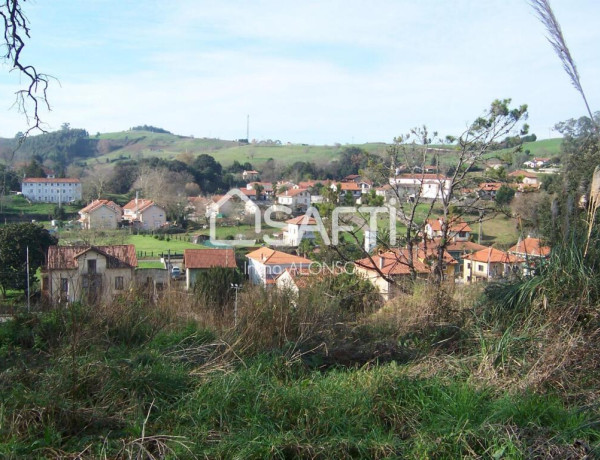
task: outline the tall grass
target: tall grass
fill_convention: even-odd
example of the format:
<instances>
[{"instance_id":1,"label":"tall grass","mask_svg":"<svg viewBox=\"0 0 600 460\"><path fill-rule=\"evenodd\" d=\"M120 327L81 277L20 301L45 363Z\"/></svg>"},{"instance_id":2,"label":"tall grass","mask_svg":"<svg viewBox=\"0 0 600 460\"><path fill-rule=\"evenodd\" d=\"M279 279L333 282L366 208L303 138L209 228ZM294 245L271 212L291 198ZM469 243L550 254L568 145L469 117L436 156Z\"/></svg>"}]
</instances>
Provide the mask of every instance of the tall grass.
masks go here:
<instances>
[{"instance_id":1,"label":"tall grass","mask_svg":"<svg viewBox=\"0 0 600 460\"><path fill-rule=\"evenodd\" d=\"M463 314L472 307L472 297L446 291L448 312L439 315L438 294L422 286L413 297L405 296L382 312L352 311L317 286L296 299L278 291L246 288L240 292L238 325L234 327L232 305L217 308L194 296L168 291L155 300L134 292L109 304L96 306L77 305L40 314L22 314L12 322L0 324L0 458L416 458L538 458L595 455L599 440L597 409L571 409L554 394L505 391L498 381L509 374L499 371L531 352L530 342L518 340L520 322L500 336L490 334ZM489 357L498 379L483 380L469 372L450 374L448 363L484 362ZM427 374L418 372L419 364L432 356L437 364Z\"/></svg>"}]
</instances>

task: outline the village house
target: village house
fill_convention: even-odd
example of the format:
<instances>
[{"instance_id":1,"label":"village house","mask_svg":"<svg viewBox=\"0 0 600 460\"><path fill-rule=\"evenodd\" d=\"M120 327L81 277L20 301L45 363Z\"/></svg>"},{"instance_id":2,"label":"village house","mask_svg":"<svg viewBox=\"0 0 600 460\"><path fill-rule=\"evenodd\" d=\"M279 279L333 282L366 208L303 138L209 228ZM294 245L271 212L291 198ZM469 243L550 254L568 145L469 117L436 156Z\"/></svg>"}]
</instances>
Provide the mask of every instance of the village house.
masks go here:
<instances>
[{"instance_id":1,"label":"village house","mask_svg":"<svg viewBox=\"0 0 600 460\"><path fill-rule=\"evenodd\" d=\"M154 201L146 199L141 199L136 197L123 207L123 220L127 221L136 228L140 228L145 230L156 229L166 224L166 211L161 207L155 204Z\"/></svg>"},{"instance_id":2,"label":"village house","mask_svg":"<svg viewBox=\"0 0 600 460\"><path fill-rule=\"evenodd\" d=\"M248 181L248 182L257 180L259 176L259 172L255 170L244 170L242 174L242 177L244 181Z\"/></svg>"},{"instance_id":3,"label":"village house","mask_svg":"<svg viewBox=\"0 0 600 460\"><path fill-rule=\"evenodd\" d=\"M285 190L285 192L278 194L277 199L278 204L290 207L292 210L292 212L303 212L307 210L311 203L310 198L310 194L308 190L304 189L292 189Z\"/></svg>"},{"instance_id":4,"label":"village house","mask_svg":"<svg viewBox=\"0 0 600 460\"><path fill-rule=\"evenodd\" d=\"M207 217L207 209L210 203L211 203L211 199L209 198L199 196L195 197L189 196L191 197L187 197L187 204L185 208L186 218L191 221L198 222L204 221Z\"/></svg>"},{"instance_id":5,"label":"village house","mask_svg":"<svg viewBox=\"0 0 600 460\"><path fill-rule=\"evenodd\" d=\"M402 174L389 179L390 184L395 187L398 193L399 197L409 199L414 199L418 196L423 200L436 200L448 195L450 191L451 179L439 174L424 174Z\"/></svg>"},{"instance_id":6,"label":"village house","mask_svg":"<svg viewBox=\"0 0 600 460\"><path fill-rule=\"evenodd\" d=\"M78 212L80 216L79 221L83 229L116 229L122 221L122 208L112 201L103 199L101 200L95 200Z\"/></svg>"},{"instance_id":7,"label":"village house","mask_svg":"<svg viewBox=\"0 0 600 460\"><path fill-rule=\"evenodd\" d=\"M81 200L82 196L82 185L79 179L71 178L57 178L51 177L49 178L27 178L23 179L21 186L22 195L32 202L65 203Z\"/></svg>"},{"instance_id":8,"label":"village house","mask_svg":"<svg viewBox=\"0 0 600 460\"><path fill-rule=\"evenodd\" d=\"M257 188L257 187L261 189L262 189L262 195L267 198L267 199L272 197L274 193L273 187L272 183L268 182L251 182L247 184L246 185L246 189L249 190L253 190Z\"/></svg>"},{"instance_id":9,"label":"village house","mask_svg":"<svg viewBox=\"0 0 600 460\"><path fill-rule=\"evenodd\" d=\"M487 248L486 246L470 241L459 241L453 240L447 242L445 249L450 256L456 261L454 276L463 279L463 258L467 255ZM436 252L442 239L439 238L435 238L432 240L426 240L421 243L420 247L426 247Z\"/></svg>"},{"instance_id":10,"label":"village house","mask_svg":"<svg viewBox=\"0 0 600 460\"><path fill-rule=\"evenodd\" d=\"M253 284L260 284L264 286L274 285L278 276L282 274L287 269L301 270L310 268L312 261L303 257L293 255L278 251L266 247L262 247L245 255L248 259L248 265L247 269L249 278Z\"/></svg>"},{"instance_id":11,"label":"village house","mask_svg":"<svg viewBox=\"0 0 600 460\"><path fill-rule=\"evenodd\" d=\"M540 258L546 258L550 256L551 248L542 243L541 239L537 238L528 237L522 240L519 240L517 244L511 247L508 251L511 254L523 259Z\"/></svg>"},{"instance_id":12,"label":"village house","mask_svg":"<svg viewBox=\"0 0 600 460\"><path fill-rule=\"evenodd\" d=\"M523 166L530 168L540 168L545 166L549 163L551 159L549 158L536 157L531 160L527 161L523 163Z\"/></svg>"},{"instance_id":13,"label":"village house","mask_svg":"<svg viewBox=\"0 0 600 460\"><path fill-rule=\"evenodd\" d=\"M502 168L504 168L508 166L508 164L504 162L497 158L491 158L485 161L485 167L486 171L493 170L498 170Z\"/></svg>"},{"instance_id":14,"label":"village house","mask_svg":"<svg viewBox=\"0 0 600 460\"><path fill-rule=\"evenodd\" d=\"M232 270L237 268L234 250L233 248L225 248L221 249L185 249L183 256L183 265L186 275L186 290L193 288L198 275L201 271L205 271L215 267L227 268Z\"/></svg>"},{"instance_id":15,"label":"village house","mask_svg":"<svg viewBox=\"0 0 600 460\"><path fill-rule=\"evenodd\" d=\"M481 199L494 199L498 191L504 185L499 182L484 182L479 184L478 194Z\"/></svg>"},{"instance_id":16,"label":"village house","mask_svg":"<svg viewBox=\"0 0 600 460\"><path fill-rule=\"evenodd\" d=\"M137 259L134 245L114 245L112 246L52 246L48 249L47 264L42 270L42 290L44 297L54 304L77 301L93 302L108 302L116 295L126 292L134 282Z\"/></svg>"},{"instance_id":17,"label":"village house","mask_svg":"<svg viewBox=\"0 0 600 460\"><path fill-rule=\"evenodd\" d=\"M407 285L411 280L411 274L409 253L407 249L394 249L389 251L380 253L354 262L355 267L354 273L371 282L384 300L389 300L395 297L400 293L406 291ZM412 264L418 278L427 278L430 273L430 267L413 254L412 260Z\"/></svg>"},{"instance_id":18,"label":"village house","mask_svg":"<svg viewBox=\"0 0 600 460\"><path fill-rule=\"evenodd\" d=\"M375 188L375 190L376 196L380 196L384 198L384 203L388 203L391 200L396 198L396 192L395 187L394 187L390 184L385 184L385 185L378 187Z\"/></svg>"},{"instance_id":19,"label":"village house","mask_svg":"<svg viewBox=\"0 0 600 460\"><path fill-rule=\"evenodd\" d=\"M287 220L287 228L283 233L284 244L287 246L297 247L303 239L315 240L315 235L313 231L308 229L307 226L314 227L317 223L315 219L306 215L303 215Z\"/></svg>"},{"instance_id":20,"label":"village house","mask_svg":"<svg viewBox=\"0 0 600 460\"><path fill-rule=\"evenodd\" d=\"M452 241L469 241L471 236L472 228L460 218L454 218L450 220L447 229L447 238ZM425 226L425 233L428 239L431 239L443 237L443 229L444 221L442 217L435 219L428 219Z\"/></svg>"},{"instance_id":21,"label":"village house","mask_svg":"<svg viewBox=\"0 0 600 460\"><path fill-rule=\"evenodd\" d=\"M354 182L343 182L335 183L335 182L330 185L331 189L335 191L339 191L339 200L343 201L346 194L349 193L351 194L354 201L360 203L361 198L363 193L363 190L360 185Z\"/></svg>"},{"instance_id":22,"label":"village house","mask_svg":"<svg viewBox=\"0 0 600 460\"><path fill-rule=\"evenodd\" d=\"M516 170L516 171L509 173L508 176L515 179L519 182L519 190L521 191L527 189L538 189L541 184L537 174L528 171L522 170Z\"/></svg>"},{"instance_id":23,"label":"village house","mask_svg":"<svg viewBox=\"0 0 600 460\"><path fill-rule=\"evenodd\" d=\"M466 283L473 283L481 281L486 281L509 277L509 276L518 272L523 261L521 258L495 248L491 247L463 256L463 281Z\"/></svg>"},{"instance_id":24,"label":"village house","mask_svg":"<svg viewBox=\"0 0 600 460\"><path fill-rule=\"evenodd\" d=\"M232 197L230 198L223 195L214 195L210 197L208 202L206 206L206 218L217 217L225 217L229 216L232 212L234 208L235 201Z\"/></svg>"}]
</instances>

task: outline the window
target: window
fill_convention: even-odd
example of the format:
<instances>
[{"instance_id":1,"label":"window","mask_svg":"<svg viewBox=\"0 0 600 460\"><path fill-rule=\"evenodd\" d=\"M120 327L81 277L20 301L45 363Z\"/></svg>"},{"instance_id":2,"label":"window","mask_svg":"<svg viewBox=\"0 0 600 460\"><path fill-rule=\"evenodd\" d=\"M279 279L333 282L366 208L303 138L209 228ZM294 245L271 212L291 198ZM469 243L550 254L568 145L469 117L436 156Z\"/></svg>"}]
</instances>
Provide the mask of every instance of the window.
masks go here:
<instances>
[{"instance_id":1,"label":"window","mask_svg":"<svg viewBox=\"0 0 600 460\"><path fill-rule=\"evenodd\" d=\"M124 288L123 276L119 276L115 277L115 290L123 290Z\"/></svg>"},{"instance_id":2,"label":"window","mask_svg":"<svg viewBox=\"0 0 600 460\"><path fill-rule=\"evenodd\" d=\"M61 278L60 281L60 292L64 294L67 294L68 292L68 278Z\"/></svg>"},{"instance_id":3,"label":"window","mask_svg":"<svg viewBox=\"0 0 600 460\"><path fill-rule=\"evenodd\" d=\"M480 264L477 266L477 270L480 271L484 271L484 266Z\"/></svg>"},{"instance_id":4,"label":"window","mask_svg":"<svg viewBox=\"0 0 600 460\"><path fill-rule=\"evenodd\" d=\"M88 260L87 262L88 274L96 274L96 260L94 259L92 260Z\"/></svg>"},{"instance_id":5,"label":"window","mask_svg":"<svg viewBox=\"0 0 600 460\"><path fill-rule=\"evenodd\" d=\"M471 269L471 263L467 263L467 269Z\"/></svg>"}]
</instances>

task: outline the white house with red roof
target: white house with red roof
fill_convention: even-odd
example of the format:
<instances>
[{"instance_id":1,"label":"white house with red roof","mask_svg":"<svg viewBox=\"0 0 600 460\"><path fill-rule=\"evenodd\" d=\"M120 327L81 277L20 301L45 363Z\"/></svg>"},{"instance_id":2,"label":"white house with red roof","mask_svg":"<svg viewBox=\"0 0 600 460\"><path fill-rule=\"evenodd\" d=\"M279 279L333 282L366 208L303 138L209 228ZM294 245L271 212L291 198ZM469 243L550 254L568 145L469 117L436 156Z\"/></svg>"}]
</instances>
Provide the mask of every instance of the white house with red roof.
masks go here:
<instances>
[{"instance_id":1,"label":"white house with red roof","mask_svg":"<svg viewBox=\"0 0 600 460\"><path fill-rule=\"evenodd\" d=\"M122 208L112 201L103 199L100 200L94 200L89 204L78 212L80 216L79 221L83 229L116 229L122 220Z\"/></svg>"},{"instance_id":2,"label":"white house with red roof","mask_svg":"<svg viewBox=\"0 0 600 460\"><path fill-rule=\"evenodd\" d=\"M255 170L244 170L242 174L242 178L246 181L253 181L257 180L259 176L259 172Z\"/></svg>"},{"instance_id":3,"label":"white house with red roof","mask_svg":"<svg viewBox=\"0 0 600 460\"><path fill-rule=\"evenodd\" d=\"M507 177L515 178L521 185L520 189L528 188L532 188L536 189L540 187L541 183L538 177L538 175L532 172L524 170L516 170L516 171L509 173Z\"/></svg>"},{"instance_id":4,"label":"white house with red roof","mask_svg":"<svg viewBox=\"0 0 600 460\"><path fill-rule=\"evenodd\" d=\"M518 241L518 243L510 248L507 252L523 259L534 258L546 258L550 256L551 251L550 247L542 243L541 239L537 238L528 237Z\"/></svg>"},{"instance_id":5,"label":"white house with red roof","mask_svg":"<svg viewBox=\"0 0 600 460\"><path fill-rule=\"evenodd\" d=\"M136 197L123 207L123 220L130 222L133 225L143 229L156 229L166 224L166 211L161 207L155 204L155 202L151 200L138 198Z\"/></svg>"},{"instance_id":6,"label":"white house with red roof","mask_svg":"<svg viewBox=\"0 0 600 460\"><path fill-rule=\"evenodd\" d=\"M531 160L527 161L523 163L523 166L530 168L540 168L550 163L551 158L543 157L536 157Z\"/></svg>"},{"instance_id":7,"label":"white house with red roof","mask_svg":"<svg viewBox=\"0 0 600 460\"><path fill-rule=\"evenodd\" d=\"M444 229L449 240L454 242L469 241L472 231L471 227L460 218L451 218L448 223L445 223L444 219L442 217L435 219L428 219L425 225L425 233L428 239L440 238L444 236Z\"/></svg>"},{"instance_id":8,"label":"white house with red roof","mask_svg":"<svg viewBox=\"0 0 600 460\"><path fill-rule=\"evenodd\" d=\"M397 189L399 197L416 198L418 195L421 199L430 200L436 200L448 195L450 193L451 181L449 178L440 174L401 174L394 177L390 178L389 183Z\"/></svg>"},{"instance_id":9,"label":"white house with red roof","mask_svg":"<svg viewBox=\"0 0 600 460\"><path fill-rule=\"evenodd\" d=\"M23 179L21 186L22 195L31 201L36 202L59 203L66 203L81 200L82 196L82 185L80 180L75 178L53 178L27 178Z\"/></svg>"},{"instance_id":10,"label":"white house with red roof","mask_svg":"<svg viewBox=\"0 0 600 460\"><path fill-rule=\"evenodd\" d=\"M253 284L260 284L264 286L269 286L275 284L277 278L286 270L308 270L313 262L306 258L271 249L266 247L262 247L245 255L248 259L247 273L250 279Z\"/></svg>"},{"instance_id":11,"label":"white house with red roof","mask_svg":"<svg viewBox=\"0 0 600 460\"><path fill-rule=\"evenodd\" d=\"M315 235L311 228L317 224L315 219L306 215L302 215L288 220L286 221L287 225L287 229L283 233L284 244L287 246L292 246L297 247L303 239L315 240Z\"/></svg>"},{"instance_id":12,"label":"white house with red roof","mask_svg":"<svg viewBox=\"0 0 600 460\"><path fill-rule=\"evenodd\" d=\"M50 246L47 257L47 264L42 270L42 291L44 296L53 303L71 302L80 300L91 303L109 301L116 295L125 293L135 281L135 269L138 264L134 245L115 245L111 246Z\"/></svg>"},{"instance_id":13,"label":"white house with red roof","mask_svg":"<svg viewBox=\"0 0 600 460\"><path fill-rule=\"evenodd\" d=\"M234 250L233 248L214 249L185 249L183 256L183 264L186 274L186 289L190 289L195 283L198 275L201 271L205 271L215 267L233 269L237 268Z\"/></svg>"},{"instance_id":14,"label":"white house with red roof","mask_svg":"<svg viewBox=\"0 0 600 460\"><path fill-rule=\"evenodd\" d=\"M472 283L480 281L488 281L507 277L514 273L519 271L524 260L519 257L492 247L491 247L463 256L463 279L465 283Z\"/></svg>"},{"instance_id":15,"label":"white house with red roof","mask_svg":"<svg viewBox=\"0 0 600 460\"><path fill-rule=\"evenodd\" d=\"M310 192L306 189L292 189L287 190L284 192L277 195L277 200L278 204L290 207L294 211L305 211L311 205Z\"/></svg>"}]
</instances>

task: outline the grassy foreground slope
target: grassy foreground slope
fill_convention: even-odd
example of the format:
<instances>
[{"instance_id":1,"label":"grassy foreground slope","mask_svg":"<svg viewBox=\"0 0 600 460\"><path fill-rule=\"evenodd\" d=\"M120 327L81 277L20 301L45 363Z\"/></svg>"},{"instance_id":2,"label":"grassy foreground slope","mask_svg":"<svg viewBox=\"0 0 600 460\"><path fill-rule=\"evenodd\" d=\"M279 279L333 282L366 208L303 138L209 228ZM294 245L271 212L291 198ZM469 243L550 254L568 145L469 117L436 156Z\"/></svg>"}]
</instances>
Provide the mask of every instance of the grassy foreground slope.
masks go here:
<instances>
[{"instance_id":1,"label":"grassy foreground slope","mask_svg":"<svg viewBox=\"0 0 600 460\"><path fill-rule=\"evenodd\" d=\"M41 314L22 314L11 322L0 323L0 457L5 458L309 458L581 458L597 454L600 440L599 413L592 397L597 391L594 375L559 381L555 373L570 356L563 338L530 326L534 320L502 315L511 325L493 323L494 311L482 306L478 291L456 304L436 305L430 287L422 285L421 290L378 312L351 312L345 309L343 299L328 296L318 289L308 288L298 302L291 303L285 295L246 288L240 293L238 327L232 328L231 305L224 311L193 296L168 293L157 305L134 292L110 305L91 307L78 305ZM556 367L545 366L544 353L558 343L563 351Z\"/></svg>"}]
</instances>

